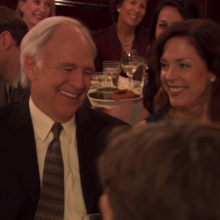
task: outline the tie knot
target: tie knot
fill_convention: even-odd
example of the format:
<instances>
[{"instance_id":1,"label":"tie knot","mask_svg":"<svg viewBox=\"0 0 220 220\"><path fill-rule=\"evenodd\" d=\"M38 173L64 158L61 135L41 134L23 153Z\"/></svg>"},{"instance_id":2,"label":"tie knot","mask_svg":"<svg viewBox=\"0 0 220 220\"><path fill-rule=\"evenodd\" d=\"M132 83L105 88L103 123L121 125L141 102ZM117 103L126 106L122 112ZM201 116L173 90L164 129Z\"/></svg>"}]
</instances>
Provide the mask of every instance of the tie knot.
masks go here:
<instances>
[{"instance_id":1,"label":"tie knot","mask_svg":"<svg viewBox=\"0 0 220 220\"><path fill-rule=\"evenodd\" d=\"M54 135L54 138L59 138L60 133L63 128L63 126L59 123L55 122L53 126L52 125L52 129L51 129Z\"/></svg>"}]
</instances>

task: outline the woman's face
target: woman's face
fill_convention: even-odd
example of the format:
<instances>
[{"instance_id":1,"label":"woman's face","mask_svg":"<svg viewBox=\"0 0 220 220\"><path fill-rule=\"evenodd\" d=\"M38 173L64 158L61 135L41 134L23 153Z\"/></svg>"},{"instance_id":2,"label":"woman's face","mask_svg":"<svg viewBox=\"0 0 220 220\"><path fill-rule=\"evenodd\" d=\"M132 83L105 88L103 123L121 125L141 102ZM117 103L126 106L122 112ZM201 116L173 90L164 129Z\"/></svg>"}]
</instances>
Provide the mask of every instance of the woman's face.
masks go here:
<instances>
[{"instance_id":1,"label":"woman's face","mask_svg":"<svg viewBox=\"0 0 220 220\"><path fill-rule=\"evenodd\" d=\"M51 7L50 8L51 1L49 0L28 0L25 2L21 1L20 4L20 9L23 13L23 19L26 23L29 29L30 29L36 25L38 23L49 16Z\"/></svg>"},{"instance_id":2,"label":"woman's face","mask_svg":"<svg viewBox=\"0 0 220 220\"><path fill-rule=\"evenodd\" d=\"M167 94L168 94L170 103L172 107L180 108L186 110L191 110L200 106L208 105L210 100L212 84L215 79L215 75L207 69L206 64L203 60L198 54L194 47L184 38L171 38L165 43L160 61L161 63L161 70L160 77L162 85Z\"/></svg>"},{"instance_id":3,"label":"woman's face","mask_svg":"<svg viewBox=\"0 0 220 220\"><path fill-rule=\"evenodd\" d=\"M118 22L122 22L127 25L133 27L139 24L142 20L145 14L147 5L147 0L124 0L121 5L118 6L117 9L119 12Z\"/></svg>"},{"instance_id":4,"label":"woman's face","mask_svg":"<svg viewBox=\"0 0 220 220\"><path fill-rule=\"evenodd\" d=\"M156 26L155 34L156 40L160 34L165 31L168 27L175 22L180 21L184 20L183 19L181 15L178 10L174 7L170 6L166 6L161 10L159 15L158 18Z\"/></svg>"}]
</instances>

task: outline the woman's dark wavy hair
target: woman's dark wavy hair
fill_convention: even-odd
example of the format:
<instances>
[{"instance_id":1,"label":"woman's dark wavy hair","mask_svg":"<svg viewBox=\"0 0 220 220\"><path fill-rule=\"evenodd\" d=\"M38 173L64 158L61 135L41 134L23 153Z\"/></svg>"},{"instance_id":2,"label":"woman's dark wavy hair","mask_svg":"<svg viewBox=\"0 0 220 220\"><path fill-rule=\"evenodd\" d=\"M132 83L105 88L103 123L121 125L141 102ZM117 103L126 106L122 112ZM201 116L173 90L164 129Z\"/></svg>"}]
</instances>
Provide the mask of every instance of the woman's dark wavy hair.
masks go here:
<instances>
[{"instance_id":1,"label":"woman's dark wavy hair","mask_svg":"<svg viewBox=\"0 0 220 220\"><path fill-rule=\"evenodd\" d=\"M162 9L167 6L171 6L176 8L182 16L183 18L183 20L194 19L200 18L200 15L198 10L193 0L161 0L158 4L155 10L153 15L151 24L150 29L150 45L153 45L154 41L155 43L155 38L156 26L159 15Z\"/></svg>"},{"instance_id":2,"label":"woman's dark wavy hair","mask_svg":"<svg viewBox=\"0 0 220 220\"><path fill-rule=\"evenodd\" d=\"M167 6L171 6L176 8L182 16L184 20L201 18L198 10L193 0L161 0L158 4L153 15L151 24L150 29L149 37L150 39L150 45L147 56L148 63L149 63L152 55L153 50L153 46L155 43L155 38L156 26L159 15L162 9ZM155 73L148 65L148 85L154 93L154 94L151 98L151 106L147 108L152 114L153 111L153 103L154 97L157 93L157 92L155 84Z\"/></svg>"},{"instance_id":3,"label":"woman's dark wavy hair","mask_svg":"<svg viewBox=\"0 0 220 220\"><path fill-rule=\"evenodd\" d=\"M118 13L117 9L117 5L121 5L125 0L110 0L110 12L113 22L117 22L118 20L119 13ZM146 12L149 11L151 4L152 0L147 0L147 7Z\"/></svg>"},{"instance_id":4,"label":"woman's dark wavy hair","mask_svg":"<svg viewBox=\"0 0 220 220\"><path fill-rule=\"evenodd\" d=\"M165 44L169 39L174 38L184 38L194 47L198 54L204 61L209 71L210 71L216 76L216 80L212 84L212 90L210 102L209 111L211 121L216 122L220 122L220 64L220 26L215 22L210 20L194 19L184 21L175 23L166 31L159 37L153 51L154 57L153 55L149 61L150 68L154 69L155 77L154 83L155 89L152 89L148 84L144 86L144 100L143 100L145 108L149 109L152 102L152 98L155 94L155 90L158 91L162 85L160 79L160 59L163 53L163 49ZM166 106L166 109L169 109L170 105L169 102Z\"/></svg>"}]
</instances>

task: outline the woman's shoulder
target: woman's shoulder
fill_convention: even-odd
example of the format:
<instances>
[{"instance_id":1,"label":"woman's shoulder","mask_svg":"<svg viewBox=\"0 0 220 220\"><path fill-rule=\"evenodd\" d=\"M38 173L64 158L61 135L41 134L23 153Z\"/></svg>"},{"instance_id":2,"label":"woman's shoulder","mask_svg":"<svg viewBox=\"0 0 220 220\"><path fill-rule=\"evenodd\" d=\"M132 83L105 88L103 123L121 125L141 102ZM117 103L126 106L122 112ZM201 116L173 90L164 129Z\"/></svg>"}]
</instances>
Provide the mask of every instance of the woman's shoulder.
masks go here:
<instances>
[{"instance_id":1,"label":"woman's shoulder","mask_svg":"<svg viewBox=\"0 0 220 220\"><path fill-rule=\"evenodd\" d=\"M110 25L112 26L102 29L101 29L97 31L93 31L92 36L93 40L97 40L96 39L100 40L101 38L105 38L108 34L110 32L114 31L114 28L115 24Z\"/></svg>"}]
</instances>

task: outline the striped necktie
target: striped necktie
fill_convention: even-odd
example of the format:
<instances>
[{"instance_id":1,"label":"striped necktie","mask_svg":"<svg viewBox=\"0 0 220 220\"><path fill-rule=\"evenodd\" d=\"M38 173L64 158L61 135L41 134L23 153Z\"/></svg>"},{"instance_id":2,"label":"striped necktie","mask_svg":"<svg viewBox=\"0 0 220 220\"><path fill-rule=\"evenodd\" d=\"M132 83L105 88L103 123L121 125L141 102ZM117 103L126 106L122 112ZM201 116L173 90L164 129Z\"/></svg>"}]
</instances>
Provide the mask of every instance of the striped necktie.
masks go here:
<instances>
[{"instance_id":1,"label":"striped necktie","mask_svg":"<svg viewBox=\"0 0 220 220\"><path fill-rule=\"evenodd\" d=\"M35 220L64 220L64 168L62 155L59 137L61 130L63 129L62 125L58 123L54 123L52 130L54 137L50 143L46 154L43 174L43 178L40 197L38 204L37 210L35 216Z\"/></svg>"}]
</instances>

